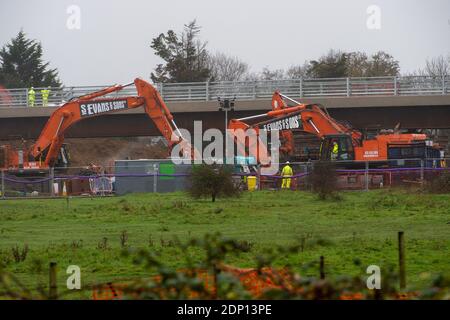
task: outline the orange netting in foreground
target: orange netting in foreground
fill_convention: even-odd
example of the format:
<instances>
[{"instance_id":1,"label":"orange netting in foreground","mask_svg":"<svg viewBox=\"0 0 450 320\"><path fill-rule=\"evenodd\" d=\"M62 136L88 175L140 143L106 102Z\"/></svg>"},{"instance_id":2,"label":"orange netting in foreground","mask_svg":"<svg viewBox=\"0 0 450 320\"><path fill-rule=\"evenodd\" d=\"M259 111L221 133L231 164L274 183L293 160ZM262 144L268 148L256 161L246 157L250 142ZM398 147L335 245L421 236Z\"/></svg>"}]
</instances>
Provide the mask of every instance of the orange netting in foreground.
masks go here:
<instances>
[{"instance_id":1,"label":"orange netting in foreground","mask_svg":"<svg viewBox=\"0 0 450 320\"><path fill-rule=\"evenodd\" d=\"M285 286L289 288L290 279L290 274L284 270L274 270L270 268L264 268L259 271L251 268L245 269L228 266L224 266L219 270L229 273L238 278L245 289L255 298L259 297L264 290ZM123 299L125 295L132 297L135 295L139 296L141 289L132 289L132 285L124 283L108 283L94 287L92 298L95 300L110 300ZM214 274L205 270L195 270L196 277L204 283L205 290L211 293L215 291L214 282ZM198 297L198 292L192 291L189 297L194 298ZM187 274L194 272L191 270L181 270ZM157 276L152 279L158 282L161 277Z\"/></svg>"}]
</instances>

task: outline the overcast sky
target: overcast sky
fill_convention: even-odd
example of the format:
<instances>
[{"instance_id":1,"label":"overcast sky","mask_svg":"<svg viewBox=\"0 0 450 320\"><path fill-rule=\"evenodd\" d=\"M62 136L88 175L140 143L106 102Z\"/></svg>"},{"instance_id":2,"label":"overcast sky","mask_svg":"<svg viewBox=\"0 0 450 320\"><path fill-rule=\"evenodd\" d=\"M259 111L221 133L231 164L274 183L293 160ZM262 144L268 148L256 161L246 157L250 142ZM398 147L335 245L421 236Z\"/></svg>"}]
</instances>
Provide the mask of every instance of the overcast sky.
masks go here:
<instances>
[{"instance_id":1,"label":"overcast sky","mask_svg":"<svg viewBox=\"0 0 450 320\"><path fill-rule=\"evenodd\" d=\"M115 83L128 83L138 76L148 79L151 71L160 60L154 55L150 45L152 38L169 29L181 31L184 24L196 18L202 28L201 38L208 41L208 49L213 52L218 51L237 56L250 64L253 71L260 71L263 67L284 68L318 57L332 48L348 51L363 51L369 53L384 50L400 61L401 72L405 73L423 67L425 59L450 52L450 0L340 0L289 0L227 0L223 1L205 0L166 0L154 1L132 0L0 0L0 45L4 45L22 29L32 38L41 40L44 50L44 58L59 70L60 77L65 85L103 85ZM66 8L76 4L80 9L80 29L67 29L69 15ZM374 15L366 13L369 5L377 5L380 9L380 29L369 29L366 22Z\"/></svg>"}]
</instances>

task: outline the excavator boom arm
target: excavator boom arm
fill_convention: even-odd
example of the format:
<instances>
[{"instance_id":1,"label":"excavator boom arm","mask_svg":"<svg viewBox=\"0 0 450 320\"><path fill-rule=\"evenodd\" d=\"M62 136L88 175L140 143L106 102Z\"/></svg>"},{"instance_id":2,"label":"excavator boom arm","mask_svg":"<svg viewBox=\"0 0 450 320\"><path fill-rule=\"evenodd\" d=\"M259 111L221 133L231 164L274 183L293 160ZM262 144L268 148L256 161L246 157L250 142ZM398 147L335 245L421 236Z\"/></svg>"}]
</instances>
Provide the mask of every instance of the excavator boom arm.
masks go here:
<instances>
[{"instance_id":1,"label":"excavator boom arm","mask_svg":"<svg viewBox=\"0 0 450 320\"><path fill-rule=\"evenodd\" d=\"M362 136L360 132L347 127L339 123L322 110L321 105L311 104L302 104L276 91L273 95L272 100L272 110L264 114L257 115L239 119L231 119L227 128L234 130L239 129L245 130L254 129L258 137L258 146L252 146L246 141L242 134L235 134L234 138L237 145L240 150L247 150L246 154L254 157L260 162L267 162L269 158L262 155L267 152L267 148L259 137L259 130L278 130L283 143L280 147L280 151L287 153L293 152L293 136L292 129L298 129L315 135L320 138L332 134L349 134L355 144L359 144ZM270 118L270 120L249 124L245 122L255 119L260 117ZM283 99L287 99L297 104L289 107ZM255 151L260 150L259 154Z\"/></svg>"},{"instance_id":2,"label":"excavator boom arm","mask_svg":"<svg viewBox=\"0 0 450 320\"><path fill-rule=\"evenodd\" d=\"M152 120L162 135L169 142L169 147L173 147L177 143L183 142L183 152L187 147L191 160L199 156L197 151L184 140L173 119L172 115L156 89L152 85L145 81L137 78L134 82L138 95L134 96L109 98L102 98L107 94L121 90L127 86L113 86L78 98L66 103L57 109L50 117L36 142L32 147L29 154L36 160L43 162L48 166L53 166L58 157L59 151L63 143L65 132L76 123L85 119L127 110L143 106L146 113Z\"/></svg>"}]
</instances>

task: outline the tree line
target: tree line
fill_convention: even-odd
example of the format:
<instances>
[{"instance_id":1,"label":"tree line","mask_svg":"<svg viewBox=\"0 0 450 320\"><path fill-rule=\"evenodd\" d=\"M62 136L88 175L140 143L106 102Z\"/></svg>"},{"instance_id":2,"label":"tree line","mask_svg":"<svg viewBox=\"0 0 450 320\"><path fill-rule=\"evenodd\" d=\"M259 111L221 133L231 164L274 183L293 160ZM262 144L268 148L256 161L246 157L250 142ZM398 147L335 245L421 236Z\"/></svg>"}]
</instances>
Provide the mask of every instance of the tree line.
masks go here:
<instances>
[{"instance_id":1,"label":"tree line","mask_svg":"<svg viewBox=\"0 0 450 320\"><path fill-rule=\"evenodd\" d=\"M399 61L387 52L379 51L371 55L359 51L353 52L332 49L315 60L309 60L297 65L293 65L286 69L271 69L267 67L258 72L252 71L250 65L238 57L229 55L219 52L211 52L208 48L208 43L200 38L201 27L194 20L183 26L183 30L177 33L173 30L169 30L152 39L150 46L154 51L155 55L161 58L162 63L158 64L150 75L151 80L155 83L182 82L229 81L267 80L276 80L298 78L324 78L357 77L392 76L400 74ZM49 63L43 60L43 48L39 41L27 38L26 34L21 30L15 38L1 48L0 53L0 86L7 88L61 86L57 68L51 68ZM450 75L450 53L446 56L442 55L426 60L424 68L405 75L423 75L437 77Z\"/></svg>"},{"instance_id":2,"label":"tree line","mask_svg":"<svg viewBox=\"0 0 450 320\"><path fill-rule=\"evenodd\" d=\"M371 55L359 51L349 52L332 49L317 59L306 61L302 64L294 65L285 70L264 68L259 72L252 72L249 64L238 57L227 55L223 53L211 53L207 47L207 42L200 39L200 28L195 20L184 26L183 30L177 33L172 30L160 34L152 40L151 47L164 62L157 65L155 69L151 74L151 79L155 82L181 82L214 81L267 80L276 80L298 78L324 78L394 76L400 74L399 61L387 52L379 51ZM450 74L450 54L446 56L439 56L426 61L425 68L406 75L417 75L444 76Z\"/></svg>"}]
</instances>

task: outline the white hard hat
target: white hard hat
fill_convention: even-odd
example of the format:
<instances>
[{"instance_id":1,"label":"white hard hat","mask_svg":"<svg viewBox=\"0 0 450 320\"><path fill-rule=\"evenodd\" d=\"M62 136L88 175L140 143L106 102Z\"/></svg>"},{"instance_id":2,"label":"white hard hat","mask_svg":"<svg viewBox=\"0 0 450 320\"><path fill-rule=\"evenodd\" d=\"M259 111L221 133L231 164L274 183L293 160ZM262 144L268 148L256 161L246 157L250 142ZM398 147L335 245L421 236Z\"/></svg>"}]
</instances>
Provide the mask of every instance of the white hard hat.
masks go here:
<instances>
[{"instance_id":1,"label":"white hard hat","mask_svg":"<svg viewBox=\"0 0 450 320\"><path fill-rule=\"evenodd\" d=\"M290 164L290 162L288 161L286 161L286 164Z\"/></svg>"}]
</instances>

